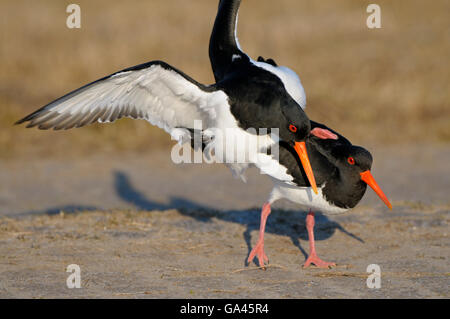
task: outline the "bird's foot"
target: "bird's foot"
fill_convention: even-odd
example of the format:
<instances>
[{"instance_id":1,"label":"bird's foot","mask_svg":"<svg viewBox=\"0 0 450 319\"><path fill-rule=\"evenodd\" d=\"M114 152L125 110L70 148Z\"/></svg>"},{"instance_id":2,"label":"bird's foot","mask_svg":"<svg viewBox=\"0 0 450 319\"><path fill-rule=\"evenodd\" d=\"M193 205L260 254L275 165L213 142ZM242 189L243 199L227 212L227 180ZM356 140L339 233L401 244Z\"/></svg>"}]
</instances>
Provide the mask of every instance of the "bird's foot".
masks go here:
<instances>
[{"instance_id":1,"label":"bird's foot","mask_svg":"<svg viewBox=\"0 0 450 319\"><path fill-rule=\"evenodd\" d=\"M319 268L331 268L336 266L336 264L332 262L326 262L322 260L315 254L311 254L307 259L303 266L303 268L307 268L308 267L312 264Z\"/></svg>"},{"instance_id":2,"label":"bird's foot","mask_svg":"<svg viewBox=\"0 0 450 319\"><path fill-rule=\"evenodd\" d=\"M264 251L264 242L262 241L258 241L258 242L254 248L252 250L248 258L247 262L250 263L252 262L255 256L257 256L259 264L259 266L264 268L266 263L268 264L269 262L269 260Z\"/></svg>"}]
</instances>

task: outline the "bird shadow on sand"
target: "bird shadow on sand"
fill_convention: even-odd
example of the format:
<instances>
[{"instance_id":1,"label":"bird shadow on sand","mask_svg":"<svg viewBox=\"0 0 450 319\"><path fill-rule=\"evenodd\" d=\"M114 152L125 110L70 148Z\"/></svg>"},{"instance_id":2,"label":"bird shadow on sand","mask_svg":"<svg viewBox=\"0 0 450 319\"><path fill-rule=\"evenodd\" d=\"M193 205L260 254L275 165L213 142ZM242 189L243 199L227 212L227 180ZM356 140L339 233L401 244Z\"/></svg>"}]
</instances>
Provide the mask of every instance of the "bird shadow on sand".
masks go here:
<instances>
[{"instance_id":1,"label":"bird shadow on sand","mask_svg":"<svg viewBox=\"0 0 450 319\"><path fill-rule=\"evenodd\" d=\"M93 206L81 205L72 205L68 204L70 205L57 206L44 209L40 210L33 210L17 213L6 214L7 217L25 217L29 216L48 215L57 215L63 213L71 214L73 213L91 211L96 211L101 209Z\"/></svg>"},{"instance_id":2,"label":"bird shadow on sand","mask_svg":"<svg viewBox=\"0 0 450 319\"><path fill-rule=\"evenodd\" d=\"M114 174L114 185L117 195L124 201L135 206L137 209L147 211L158 210L162 211L166 210L175 209L179 211L183 215L191 217L194 221L206 223L209 222L214 218L228 222L237 223L246 226L243 236L248 248L248 253L245 259L245 265L248 265L247 258L251 251L251 235L252 231L259 231L260 219L260 208L253 208L242 210L220 210L179 197L172 197L168 203L162 203L149 199L142 192L135 188L129 178L124 172L116 171ZM303 240L308 240L308 237L305 224L306 212L276 209L273 209L266 226L266 233L270 233L289 237L295 246L299 249L306 259L308 255L304 248L300 244L299 238ZM364 243L362 239L346 230L338 223L329 219L323 214L317 213L314 231L316 240L326 240L333 236L337 230L358 241Z\"/></svg>"}]
</instances>

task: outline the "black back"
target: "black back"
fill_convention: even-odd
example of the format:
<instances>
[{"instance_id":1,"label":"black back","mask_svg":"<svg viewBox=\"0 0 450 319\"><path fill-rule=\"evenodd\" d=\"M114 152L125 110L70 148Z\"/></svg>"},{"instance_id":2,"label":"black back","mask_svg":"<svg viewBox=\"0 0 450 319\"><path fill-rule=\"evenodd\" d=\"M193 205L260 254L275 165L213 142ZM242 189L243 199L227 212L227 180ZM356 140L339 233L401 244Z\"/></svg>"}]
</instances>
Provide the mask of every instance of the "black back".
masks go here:
<instances>
[{"instance_id":1,"label":"black back","mask_svg":"<svg viewBox=\"0 0 450 319\"><path fill-rule=\"evenodd\" d=\"M286 91L283 84L279 78L273 74L259 68L249 62L246 56L238 61L233 62L224 79L216 83L215 87L224 91L229 98L229 102L233 116L238 120L238 126L245 130L249 128L268 128L266 129L277 128L284 130L290 124L296 124L299 128L299 136L306 136L309 131L309 120L304 112Z\"/></svg>"}]
</instances>

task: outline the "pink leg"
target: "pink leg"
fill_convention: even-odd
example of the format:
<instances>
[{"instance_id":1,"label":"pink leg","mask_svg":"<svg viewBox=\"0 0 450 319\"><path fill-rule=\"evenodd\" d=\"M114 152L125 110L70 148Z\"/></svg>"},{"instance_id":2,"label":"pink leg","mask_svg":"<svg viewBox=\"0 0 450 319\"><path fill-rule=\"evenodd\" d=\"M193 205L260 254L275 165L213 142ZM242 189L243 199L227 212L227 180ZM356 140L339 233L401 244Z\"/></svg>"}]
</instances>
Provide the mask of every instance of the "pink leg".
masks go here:
<instances>
[{"instance_id":1,"label":"pink leg","mask_svg":"<svg viewBox=\"0 0 450 319\"><path fill-rule=\"evenodd\" d=\"M266 222L269 215L271 211L270 203L266 203L263 207L261 213L261 221L260 226L259 237L258 241L256 245L252 250L247 260L249 264L252 260L253 260L256 255L257 257L259 262L259 266L262 267L265 265L265 262L269 262L268 258L265 253L264 250L264 235Z\"/></svg>"},{"instance_id":2,"label":"pink leg","mask_svg":"<svg viewBox=\"0 0 450 319\"><path fill-rule=\"evenodd\" d=\"M336 264L331 262L326 262L322 260L317 256L315 246L314 233L313 229L314 229L315 220L314 216L314 212L310 211L307 216L306 221L306 225L308 233L310 249L310 254L302 268L306 268L312 264L313 264L320 268L329 268L333 266L336 266Z\"/></svg>"}]
</instances>

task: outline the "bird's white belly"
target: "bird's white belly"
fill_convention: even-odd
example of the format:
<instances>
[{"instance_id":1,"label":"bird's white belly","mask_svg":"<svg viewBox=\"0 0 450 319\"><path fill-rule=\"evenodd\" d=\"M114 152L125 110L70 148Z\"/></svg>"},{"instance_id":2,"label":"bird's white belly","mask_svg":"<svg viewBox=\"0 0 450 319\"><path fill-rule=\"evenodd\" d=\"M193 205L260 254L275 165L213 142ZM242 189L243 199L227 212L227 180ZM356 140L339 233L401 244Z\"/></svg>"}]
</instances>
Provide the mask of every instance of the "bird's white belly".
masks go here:
<instances>
[{"instance_id":1,"label":"bird's white belly","mask_svg":"<svg viewBox=\"0 0 450 319\"><path fill-rule=\"evenodd\" d=\"M257 134L258 128L252 128L245 130L239 127L238 123L232 114L229 108L225 107L216 109L217 116L213 124L214 127L210 127L206 130L206 134L214 137L212 143L208 146L214 150L214 154L215 162L224 163L231 169L236 177L239 177L245 181L244 171L252 164L263 170L272 167L274 161L271 156L267 155L267 151L272 147L278 143L278 136L270 134Z\"/></svg>"},{"instance_id":2,"label":"bird's white belly","mask_svg":"<svg viewBox=\"0 0 450 319\"><path fill-rule=\"evenodd\" d=\"M283 198L300 205L307 210L311 209L313 211L319 211L325 214L338 214L346 212L349 209L337 207L331 204L327 201L323 195L322 190L323 186L318 188L318 194L316 195L310 187L303 187L293 186L288 184L275 181L275 185L271 193L269 198L269 202L272 203L279 199Z\"/></svg>"}]
</instances>

